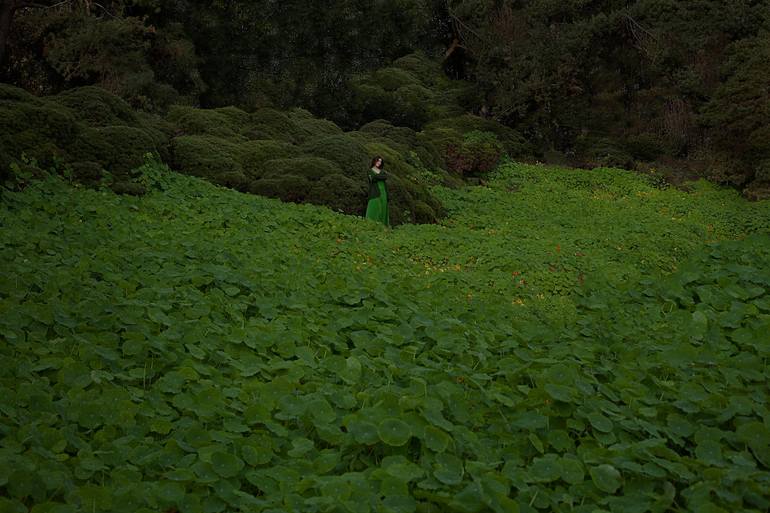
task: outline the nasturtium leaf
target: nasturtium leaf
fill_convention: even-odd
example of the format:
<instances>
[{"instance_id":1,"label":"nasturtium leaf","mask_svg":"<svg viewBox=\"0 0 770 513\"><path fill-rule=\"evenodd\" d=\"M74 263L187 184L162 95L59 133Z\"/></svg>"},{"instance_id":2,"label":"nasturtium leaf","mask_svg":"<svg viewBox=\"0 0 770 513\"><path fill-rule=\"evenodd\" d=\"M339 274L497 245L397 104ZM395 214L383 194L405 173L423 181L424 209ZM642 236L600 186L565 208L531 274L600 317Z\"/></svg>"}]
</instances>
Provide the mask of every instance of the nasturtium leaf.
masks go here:
<instances>
[{"instance_id":1,"label":"nasturtium leaf","mask_svg":"<svg viewBox=\"0 0 770 513\"><path fill-rule=\"evenodd\" d=\"M252 466L257 466L262 464L266 462L262 453L259 449L253 446L249 445L244 445L241 450L241 455L244 461L248 464Z\"/></svg>"},{"instance_id":2,"label":"nasturtium leaf","mask_svg":"<svg viewBox=\"0 0 770 513\"><path fill-rule=\"evenodd\" d=\"M318 457L314 460L313 465L315 472L322 475L332 471L341 461L341 456L339 452L331 449L322 450Z\"/></svg>"},{"instance_id":3,"label":"nasturtium leaf","mask_svg":"<svg viewBox=\"0 0 770 513\"><path fill-rule=\"evenodd\" d=\"M4 497L0 497L0 511L3 513L28 513L29 511L27 507L22 503L14 499L9 499Z\"/></svg>"},{"instance_id":4,"label":"nasturtium leaf","mask_svg":"<svg viewBox=\"0 0 770 513\"><path fill-rule=\"evenodd\" d=\"M706 440L700 443L699 443L695 450L695 454L698 460L708 465L719 465L723 463L722 454L722 448L719 442L712 440Z\"/></svg>"},{"instance_id":5,"label":"nasturtium leaf","mask_svg":"<svg viewBox=\"0 0 770 513\"><path fill-rule=\"evenodd\" d=\"M387 474L408 482L422 477L425 473L423 469L417 465L407 460L402 456L396 456L398 457L385 458L380 466L385 469Z\"/></svg>"},{"instance_id":6,"label":"nasturtium leaf","mask_svg":"<svg viewBox=\"0 0 770 513\"><path fill-rule=\"evenodd\" d=\"M345 366L342 370L339 375L346 384L355 384L360 380L362 373L362 365L358 358L351 356L345 360Z\"/></svg>"},{"instance_id":7,"label":"nasturtium leaf","mask_svg":"<svg viewBox=\"0 0 770 513\"><path fill-rule=\"evenodd\" d=\"M383 513L414 513L417 509L417 502L411 497L407 495L395 495L391 496L386 496L382 501L382 509Z\"/></svg>"},{"instance_id":8,"label":"nasturtium leaf","mask_svg":"<svg viewBox=\"0 0 770 513\"><path fill-rule=\"evenodd\" d=\"M535 449L541 454L545 453L545 448L542 441L540 439L535 433L530 433L528 437L528 439Z\"/></svg>"},{"instance_id":9,"label":"nasturtium leaf","mask_svg":"<svg viewBox=\"0 0 770 513\"><path fill-rule=\"evenodd\" d=\"M176 505L182 502L185 495L185 488L181 483L173 481L160 481L154 484L155 496L165 504Z\"/></svg>"},{"instance_id":10,"label":"nasturtium leaf","mask_svg":"<svg viewBox=\"0 0 770 513\"><path fill-rule=\"evenodd\" d=\"M332 423L336 420L337 416L331 405L323 398L317 398L309 402L307 408L315 424L328 424Z\"/></svg>"},{"instance_id":11,"label":"nasturtium leaf","mask_svg":"<svg viewBox=\"0 0 770 513\"><path fill-rule=\"evenodd\" d=\"M30 497L38 501L42 500L45 496L45 485L38 474L28 470L20 469L12 472L8 478L7 490L11 497L21 498Z\"/></svg>"},{"instance_id":12,"label":"nasturtium leaf","mask_svg":"<svg viewBox=\"0 0 770 513\"><path fill-rule=\"evenodd\" d=\"M403 421L397 418L386 418L379 423L377 430L380 440L384 442L385 444L393 446L402 446L411 438L412 434L410 426Z\"/></svg>"},{"instance_id":13,"label":"nasturtium leaf","mask_svg":"<svg viewBox=\"0 0 770 513\"><path fill-rule=\"evenodd\" d=\"M451 437L439 428L430 425L425 427L424 434L424 441L427 447L432 451L440 453L446 450L451 440Z\"/></svg>"},{"instance_id":14,"label":"nasturtium leaf","mask_svg":"<svg viewBox=\"0 0 770 513\"><path fill-rule=\"evenodd\" d=\"M157 433L165 435L169 433L173 426L172 422L167 419L160 417L156 417L151 420L150 425L150 430Z\"/></svg>"},{"instance_id":15,"label":"nasturtium leaf","mask_svg":"<svg viewBox=\"0 0 770 513\"><path fill-rule=\"evenodd\" d=\"M211 454L211 464L214 471L219 475L226 478L234 477L236 475L243 469L244 465L243 461L236 456L230 453L218 451Z\"/></svg>"},{"instance_id":16,"label":"nasturtium leaf","mask_svg":"<svg viewBox=\"0 0 770 513\"><path fill-rule=\"evenodd\" d=\"M313 441L303 437L292 439L292 449L288 451L288 455L295 458L303 456L314 448L314 444Z\"/></svg>"},{"instance_id":17,"label":"nasturtium leaf","mask_svg":"<svg viewBox=\"0 0 770 513\"><path fill-rule=\"evenodd\" d=\"M241 292L239 288L235 286L229 285L230 286L226 286L222 289L225 293L227 295L232 297L237 295Z\"/></svg>"},{"instance_id":18,"label":"nasturtium leaf","mask_svg":"<svg viewBox=\"0 0 770 513\"><path fill-rule=\"evenodd\" d=\"M496 513L519 513L520 509L518 503L512 499L508 497L510 489L510 487L499 480L498 476L489 474L482 477L479 481L480 489L483 502L488 506Z\"/></svg>"},{"instance_id":19,"label":"nasturtium leaf","mask_svg":"<svg viewBox=\"0 0 770 513\"><path fill-rule=\"evenodd\" d=\"M557 455L551 453L538 458L534 458L532 463L527 469L531 482L542 483L547 483L557 480L561 475L561 466L559 458Z\"/></svg>"},{"instance_id":20,"label":"nasturtium leaf","mask_svg":"<svg viewBox=\"0 0 770 513\"><path fill-rule=\"evenodd\" d=\"M548 418L545 416L535 412L529 411L517 412L511 420L512 424L516 427L523 429L534 430L547 428L548 422Z\"/></svg>"},{"instance_id":21,"label":"nasturtium leaf","mask_svg":"<svg viewBox=\"0 0 770 513\"><path fill-rule=\"evenodd\" d=\"M614 466L607 464L601 464L590 469L590 475L594 484L602 491L609 493L614 493L621 485L621 474Z\"/></svg>"},{"instance_id":22,"label":"nasturtium leaf","mask_svg":"<svg viewBox=\"0 0 770 513\"><path fill-rule=\"evenodd\" d=\"M563 385L549 383L544 386L546 392L554 399L558 401L567 402L573 402L575 394L574 389Z\"/></svg>"},{"instance_id":23,"label":"nasturtium leaf","mask_svg":"<svg viewBox=\"0 0 770 513\"><path fill-rule=\"evenodd\" d=\"M82 511L110 511L112 508L112 497L108 488L91 484L87 484L78 487L74 493L79 500Z\"/></svg>"},{"instance_id":24,"label":"nasturtium leaf","mask_svg":"<svg viewBox=\"0 0 770 513\"><path fill-rule=\"evenodd\" d=\"M612 421L605 416L600 413L596 412L591 412L587 417L593 428L600 432L605 433L610 433L613 429L613 425Z\"/></svg>"},{"instance_id":25,"label":"nasturtium leaf","mask_svg":"<svg viewBox=\"0 0 770 513\"><path fill-rule=\"evenodd\" d=\"M371 422L365 420L361 420L356 417L352 417L346 420L346 426L348 431L353 437L356 442L368 445L374 444L380 439L377 425Z\"/></svg>"},{"instance_id":26,"label":"nasturtium leaf","mask_svg":"<svg viewBox=\"0 0 770 513\"><path fill-rule=\"evenodd\" d=\"M164 476L167 479L171 481L195 481L196 477L194 473L190 469L186 468L180 468L165 473Z\"/></svg>"},{"instance_id":27,"label":"nasturtium leaf","mask_svg":"<svg viewBox=\"0 0 770 513\"><path fill-rule=\"evenodd\" d=\"M570 484L578 484L584 481L585 473L582 463L576 459L569 457L562 457L560 460L560 476L562 480Z\"/></svg>"},{"instance_id":28,"label":"nasturtium leaf","mask_svg":"<svg viewBox=\"0 0 770 513\"><path fill-rule=\"evenodd\" d=\"M409 488L408 481L400 477L384 474L382 476L378 476L380 480L379 494L385 496L405 496L409 495Z\"/></svg>"},{"instance_id":29,"label":"nasturtium leaf","mask_svg":"<svg viewBox=\"0 0 770 513\"><path fill-rule=\"evenodd\" d=\"M448 485L455 485L460 483L464 474L463 463L458 457L447 453L437 454L433 468L433 475L441 482Z\"/></svg>"}]
</instances>

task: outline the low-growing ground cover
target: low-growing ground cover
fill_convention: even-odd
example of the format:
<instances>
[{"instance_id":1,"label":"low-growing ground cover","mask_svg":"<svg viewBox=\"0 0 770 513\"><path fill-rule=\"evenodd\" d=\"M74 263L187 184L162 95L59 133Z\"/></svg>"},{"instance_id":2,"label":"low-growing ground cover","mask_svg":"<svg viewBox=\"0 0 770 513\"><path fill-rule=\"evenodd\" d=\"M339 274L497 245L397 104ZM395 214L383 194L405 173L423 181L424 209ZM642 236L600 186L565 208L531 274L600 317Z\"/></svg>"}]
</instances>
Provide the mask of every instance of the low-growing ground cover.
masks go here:
<instances>
[{"instance_id":1,"label":"low-growing ground cover","mask_svg":"<svg viewBox=\"0 0 770 513\"><path fill-rule=\"evenodd\" d=\"M770 321L770 204L743 202L736 193L696 183L690 193L653 187L638 176L617 170L577 171L511 164L499 168L486 187L434 190L450 213L442 225L404 226L391 230L361 219L230 191L147 164L143 170L151 193L139 198L74 188L55 178L16 192L3 191L0 213L0 435L0 508L4 511L140 511L564 512L765 511L770 505L770 413L767 388Z\"/></svg>"}]
</instances>

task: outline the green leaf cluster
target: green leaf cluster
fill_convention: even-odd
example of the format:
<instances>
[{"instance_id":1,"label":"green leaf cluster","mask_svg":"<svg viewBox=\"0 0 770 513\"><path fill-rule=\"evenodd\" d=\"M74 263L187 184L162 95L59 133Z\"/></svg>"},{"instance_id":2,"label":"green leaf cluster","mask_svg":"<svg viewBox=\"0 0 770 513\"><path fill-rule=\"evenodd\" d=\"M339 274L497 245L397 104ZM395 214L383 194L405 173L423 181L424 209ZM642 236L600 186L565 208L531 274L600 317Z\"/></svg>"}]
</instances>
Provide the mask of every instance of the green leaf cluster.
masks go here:
<instances>
[{"instance_id":1,"label":"green leaf cluster","mask_svg":"<svg viewBox=\"0 0 770 513\"><path fill-rule=\"evenodd\" d=\"M0 208L0 463L0 506L9 511L219 512L232 511L468 512L601 511L765 511L770 505L770 439L766 364L770 326L770 204L747 203L736 194L699 182L691 193L654 187L633 173L610 169L572 170L507 163L481 188L433 190L445 203L449 215L441 225L406 225L386 232L364 221L310 205L293 205L229 190L146 163L143 172L151 192L140 197L76 188L53 176L18 191L4 191Z\"/></svg>"}]
</instances>

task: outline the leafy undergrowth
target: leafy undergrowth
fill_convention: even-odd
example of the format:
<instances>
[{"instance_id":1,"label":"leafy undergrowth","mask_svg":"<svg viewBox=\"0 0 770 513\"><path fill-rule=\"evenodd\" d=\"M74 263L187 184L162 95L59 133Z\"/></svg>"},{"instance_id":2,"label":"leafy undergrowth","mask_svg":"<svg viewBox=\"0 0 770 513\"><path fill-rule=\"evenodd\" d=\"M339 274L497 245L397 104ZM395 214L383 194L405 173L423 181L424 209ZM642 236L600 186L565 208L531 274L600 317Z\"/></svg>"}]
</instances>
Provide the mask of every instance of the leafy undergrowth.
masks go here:
<instances>
[{"instance_id":1,"label":"leafy undergrowth","mask_svg":"<svg viewBox=\"0 0 770 513\"><path fill-rule=\"evenodd\" d=\"M461 191L436 189L451 214L441 226L404 226L394 230L311 206L297 206L229 191L149 165L143 170L155 192L139 198L73 188L54 178L19 192L3 191L0 236L0 511L45 512L106 511L123 512L318 511L341 512L527 512L766 511L770 506L770 414L767 385L770 342L770 204L747 204L733 193L697 183L693 193L656 189L632 174L613 170L576 171L510 164L498 170L488 186Z\"/></svg>"}]
</instances>

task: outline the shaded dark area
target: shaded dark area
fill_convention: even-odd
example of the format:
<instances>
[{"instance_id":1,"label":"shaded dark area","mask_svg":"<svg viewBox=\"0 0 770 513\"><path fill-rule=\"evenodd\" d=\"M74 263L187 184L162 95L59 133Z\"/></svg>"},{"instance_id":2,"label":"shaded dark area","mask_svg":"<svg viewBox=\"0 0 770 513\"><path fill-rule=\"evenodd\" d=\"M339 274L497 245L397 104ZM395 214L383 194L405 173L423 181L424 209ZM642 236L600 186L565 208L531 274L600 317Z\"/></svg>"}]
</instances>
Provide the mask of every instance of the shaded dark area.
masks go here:
<instances>
[{"instance_id":1,"label":"shaded dark area","mask_svg":"<svg viewBox=\"0 0 770 513\"><path fill-rule=\"evenodd\" d=\"M97 85L124 99L134 109L165 114L173 104L212 108L233 105L249 113L267 107L279 109L302 107L348 131L378 119L418 131L437 119L471 113L500 122L521 132L541 160L580 166L619 166L663 173L672 179L700 177L742 189L747 197L762 199L770 188L770 6L764 1L597 0L567 3L538 0L505 1L427 0L365 2L350 0L307 3L298 1L162 2L157 0L28 2L6 0L0 3L0 68L3 80L38 96L58 93L74 87ZM416 51L430 58L458 87L440 86L417 66L395 70L391 63Z\"/></svg>"}]
</instances>

